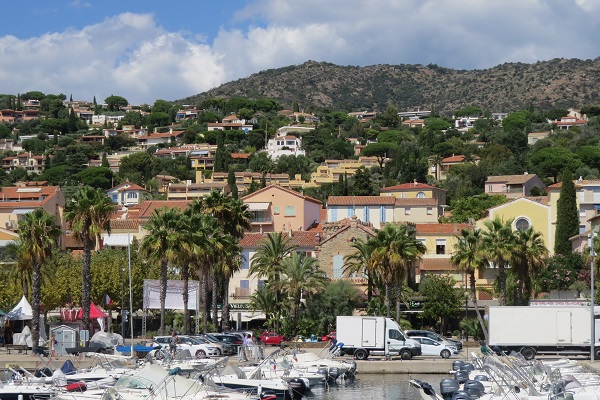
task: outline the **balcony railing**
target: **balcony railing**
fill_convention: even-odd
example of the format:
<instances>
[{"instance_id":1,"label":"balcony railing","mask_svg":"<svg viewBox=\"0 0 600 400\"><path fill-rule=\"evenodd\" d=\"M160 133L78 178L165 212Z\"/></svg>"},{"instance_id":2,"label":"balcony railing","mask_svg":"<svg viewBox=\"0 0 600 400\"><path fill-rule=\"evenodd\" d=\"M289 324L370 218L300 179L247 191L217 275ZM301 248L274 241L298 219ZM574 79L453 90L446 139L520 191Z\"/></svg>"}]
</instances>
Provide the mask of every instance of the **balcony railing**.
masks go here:
<instances>
[{"instance_id":1,"label":"balcony railing","mask_svg":"<svg viewBox=\"0 0 600 400\"><path fill-rule=\"evenodd\" d=\"M251 223L254 224L268 224L272 223L272 218L269 216L265 217L254 217L251 219Z\"/></svg>"},{"instance_id":2,"label":"balcony railing","mask_svg":"<svg viewBox=\"0 0 600 400\"><path fill-rule=\"evenodd\" d=\"M250 298L251 297L250 290L249 288L244 288L236 287L234 291L235 292L231 294L231 297L242 299Z\"/></svg>"}]
</instances>

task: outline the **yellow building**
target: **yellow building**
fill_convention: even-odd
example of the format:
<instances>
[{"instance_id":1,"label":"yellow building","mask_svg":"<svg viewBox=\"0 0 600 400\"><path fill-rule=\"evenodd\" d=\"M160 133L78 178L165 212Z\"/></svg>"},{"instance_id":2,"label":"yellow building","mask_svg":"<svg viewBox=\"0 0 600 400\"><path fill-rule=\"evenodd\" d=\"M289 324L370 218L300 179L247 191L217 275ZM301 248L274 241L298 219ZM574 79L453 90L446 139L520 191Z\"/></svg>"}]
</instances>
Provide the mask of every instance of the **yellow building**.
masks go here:
<instances>
[{"instance_id":1,"label":"yellow building","mask_svg":"<svg viewBox=\"0 0 600 400\"><path fill-rule=\"evenodd\" d=\"M345 160L327 160L317 167L316 172L312 173L310 182L307 186L318 186L329 183L338 183L340 175L345 175L349 177L353 176L360 167L370 168L375 165L377 165L377 157L359 157L358 160L349 159Z\"/></svg>"},{"instance_id":2,"label":"yellow building","mask_svg":"<svg viewBox=\"0 0 600 400\"><path fill-rule=\"evenodd\" d=\"M476 226L481 229L485 229L484 224L485 220L491 220L498 218L504 221L512 220L512 226L514 230L524 230L530 227L541 233L545 244L548 250L552 253L554 246L554 229L555 223L551 216L555 212L548 202L548 197L525 197L516 199L495 207L488 209L486 217L476 222Z\"/></svg>"}]
</instances>

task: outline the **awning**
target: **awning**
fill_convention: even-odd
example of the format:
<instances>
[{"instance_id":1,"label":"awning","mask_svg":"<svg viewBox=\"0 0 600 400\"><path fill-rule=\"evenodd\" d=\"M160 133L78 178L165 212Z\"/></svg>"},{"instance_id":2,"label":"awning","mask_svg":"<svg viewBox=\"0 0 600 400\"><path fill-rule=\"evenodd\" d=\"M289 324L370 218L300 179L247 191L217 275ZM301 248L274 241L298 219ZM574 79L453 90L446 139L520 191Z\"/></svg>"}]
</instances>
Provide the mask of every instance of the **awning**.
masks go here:
<instances>
[{"instance_id":1,"label":"awning","mask_svg":"<svg viewBox=\"0 0 600 400\"><path fill-rule=\"evenodd\" d=\"M22 215L30 213L34 211L36 209L27 208L29 209L17 209L13 211L13 214L18 215Z\"/></svg>"},{"instance_id":2,"label":"awning","mask_svg":"<svg viewBox=\"0 0 600 400\"><path fill-rule=\"evenodd\" d=\"M128 247L132 243L133 239L133 235L129 234L112 234L108 235L104 235L103 240L103 245L110 247Z\"/></svg>"},{"instance_id":3,"label":"awning","mask_svg":"<svg viewBox=\"0 0 600 400\"><path fill-rule=\"evenodd\" d=\"M246 203L248 206L248 211L265 211L269 209L270 203L264 203L260 202L262 203Z\"/></svg>"},{"instance_id":4,"label":"awning","mask_svg":"<svg viewBox=\"0 0 600 400\"><path fill-rule=\"evenodd\" d=\"M266 320L266 316L264 313L254 312L256 313L248 312L240 312L241 316L240 321L243 322L247 322L255 320ZM231 317L234 321L238 319L238 312L234 311L231 312Z\"/></svg>"}]
</instances>

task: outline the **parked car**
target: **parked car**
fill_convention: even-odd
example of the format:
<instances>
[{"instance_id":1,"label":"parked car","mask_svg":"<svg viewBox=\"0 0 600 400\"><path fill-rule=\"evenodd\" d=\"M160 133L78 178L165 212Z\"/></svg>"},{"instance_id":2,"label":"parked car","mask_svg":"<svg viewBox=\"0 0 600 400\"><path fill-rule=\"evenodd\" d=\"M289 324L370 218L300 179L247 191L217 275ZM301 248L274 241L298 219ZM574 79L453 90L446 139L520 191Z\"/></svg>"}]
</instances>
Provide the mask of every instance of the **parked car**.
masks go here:
<instances>
[{"instance_id":1,"label":"parked car","mask_svg":"<svg viewBox=\"0 0 600 400\"><path fill-rule=\"evenodd\" d=\"M268 345L279 345L285 340L282 336L275 332L263 332L260 337L260 340L264 343Z\"/></svg>"},{"instance_id":2,"label":"parked car","mask_svg":"<svg viewBox=\"0 0 600 400\"><path fill-rule=\"evenodd\" d=\"M221 349L222 355L232 355L237 353L235 345L224 341L221 341L212 335L208 334L202 334L194 337L203 340L205 340L211 344Z\"/></svg>"},{"instance_id":3,"label":"parked car","mask_svg":"<svg viewBox=\"0 0 600 400\"><path fill-rule=\"evenodd\" d=\"M458 350L453 346L444 344L444 343L436 341L427 337L418 337L414 336L410 338L417 341L421 344L421 355L440 356L447 359L453 355L458 354Z\"/></svg>"},{"instance_id":4,"label":"parked car","mask_svg":"<svg viewBox=\"0 0 600 400\"><path fill-rule=\"evenodd\" d=\"M334 331L328 334L321 337L321 341L329 341L336 340L336 332Z\"/></svg>"},{"instance_id":5,"label":"parked car","mask_svg":"<svg viewBox=\"0 0 600 400\"><path fill-rule=\"evenodd\" d=\"M196 341L195 338L188 336L179 336L180 342L177 346L178 349L185 349L189 350L191 355L199 358L212 357L216 357L220 356L220 350L216 347L210 344L207 344ZM158 344L164 347L168 348L171 336L156 336L150 345L153 346Z\"/></svg>"},{"instance_id":6,"label":"parked car","mask_svg":"<svg viewBox=\"0 0 600 400\"><path fill-rule=\"evenodd\" d=\"M460 341L445 337L437 333L425 330L408 330L405 332L408 337L426 337L438 342L444 343L444 344L456 347L458 351L462 350L463 345Z\"/></svg>"},{"instance_id":7,"label":"parked car","mask_svg":"<svg viewBox=\"0 0 600 400\"><path fill-rule=\"evenodd\" d=\"M236 335L225 334L219 333L211 333L210 335L220 341L224 343L227 343L232 345L236 347L236 348L242 345L243 343L243 339Z\"/></svg>"}]
</instances>

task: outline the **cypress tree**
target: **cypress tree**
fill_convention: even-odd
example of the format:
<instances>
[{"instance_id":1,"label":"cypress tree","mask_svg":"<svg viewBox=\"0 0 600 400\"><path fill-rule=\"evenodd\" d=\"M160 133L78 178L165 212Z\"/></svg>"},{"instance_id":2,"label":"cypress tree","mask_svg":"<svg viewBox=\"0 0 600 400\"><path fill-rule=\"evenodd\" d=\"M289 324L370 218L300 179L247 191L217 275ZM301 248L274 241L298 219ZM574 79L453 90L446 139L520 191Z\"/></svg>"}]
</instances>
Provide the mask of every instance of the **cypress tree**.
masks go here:
<instances>
[{"instance_id":1,"label":"cypress tree","mask_svg":"<svg viewBox=\"0 0 600 400\"><path fill-rule=\"evenodd\" d=\"M109 168L110 166L107 158L107 154L105 151L102 155L101 164L102 168L103 167Z\"/></svg>"},{"instance_id":2,"label":"cypress tree","mask_svg":"<svg viewBox=\"0 0 600 400\"><path fill-rule=\"evenodd\" d=\"M229 171L227 179L228 184L230 188L232 198L236 199L239 197L238 194L238 187L237 189L235 174L233 168L230 168Z\"/></svg>"},{"instance_id":3,"label":"cypress tree","mask_svg":"<svg viewBox=\"0 0 600 400\"><path fill-rule=\"evenodd\" d=\"M576 201L576 191L570 170L565 170L562 174L560 196L557 205L557 215L554 252L558 254L566 255L572 253L572 245L568 238L579 234L579 219Z\"/></svg>"}]
</instances>

